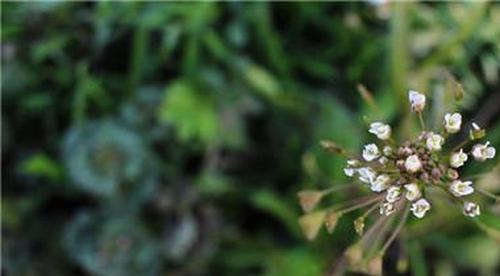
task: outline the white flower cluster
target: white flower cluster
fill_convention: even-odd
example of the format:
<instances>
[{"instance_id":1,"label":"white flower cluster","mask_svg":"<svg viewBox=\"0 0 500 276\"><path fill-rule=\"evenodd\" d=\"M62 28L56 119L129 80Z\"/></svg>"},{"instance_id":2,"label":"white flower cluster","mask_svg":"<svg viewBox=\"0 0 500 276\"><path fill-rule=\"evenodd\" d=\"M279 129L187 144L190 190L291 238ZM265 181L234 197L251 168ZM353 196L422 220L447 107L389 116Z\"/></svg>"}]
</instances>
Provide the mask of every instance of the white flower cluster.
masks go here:
<instances>
[{"instance_id":1,"label":"white flower cluster","mask_svg":"<svg viewBox=\"0 0 500 276\"><path fill-rule=\"evenodd\" d=\"M469 152L465 152L463 148L446 153L442 153L446 137L450 134L458 133L462 126L462 116L458 113L448 114L444 116L443 128L440 134L432 132L423 131L417 140L404 143L397 147L391 137L392 131L390 125L380 122L374 122L370 124L369 132L381 140L381 144L371 143L364 146L362 153L363 161L351 159L347 161L347 167L343 170L347 176L352 177L356 175L361 182L368 184L372 191L378 193L385 192L384 199L380 206L380 214L389 215L397 211L397 203L403 198L412 203L410 209L415 217L422 219L431 208L430 202L422 196L428 187L442 187L450 192L454 196L459 198L470 195L474 192L473 182L460 180L457 169L463 166L468 160L468 154L471 154L474 159L481 162L494 158L497 150L488 143L474 145ZM410 90L409 97L412 110L419 113L425 109L426 96L416 91ZM464 215L474 217L480 214L480 209L478 205L472 202L464 201L463 210ZM483 130L474 122L471 132L478 133Z\"/></svg>"}]
</instances>

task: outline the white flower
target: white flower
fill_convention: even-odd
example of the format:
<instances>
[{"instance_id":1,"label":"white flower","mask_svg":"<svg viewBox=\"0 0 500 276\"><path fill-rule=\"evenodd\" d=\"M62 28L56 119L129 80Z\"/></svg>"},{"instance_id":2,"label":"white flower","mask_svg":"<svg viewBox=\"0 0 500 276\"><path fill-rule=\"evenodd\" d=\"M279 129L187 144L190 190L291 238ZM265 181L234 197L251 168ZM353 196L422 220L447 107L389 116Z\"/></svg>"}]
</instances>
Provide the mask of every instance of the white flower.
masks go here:
<instances>
[{"instance_id":1,"label":"white flower","mask_svg":"<svg viewBox=\"0 0 500 276\"><path fill-rule=\"evenodd\" d=\"M421 161L417 155L411 155L406 159L405 163L405 167L409 172L414 173L420 170L422 167Z\"/></svg>"},{"instance_id":2,"label":"white flower","mask_svg":"<svg viewBox=\"0 0 500 276\"><path fill-rule=\"evenodd\" d=\"M465 216L474 217L480 215L480 206L472 202L464 202L463 213Z\"/></svg>"},{"instance_id":3,"label":"white flower","mask_svg":"<svg viewBox=\"0 0 500 276\"><path fill-rule=\"evenodd\" d=\"M467 181L463 182L460 180L456 180L452 182L449 187L450 192L457 197L468 195L473 193L474 191L473 187L471 187L472 183L471 181Z\"/></svg>"},{"instance_id":4,"label":"white flower","mask_svg":"<svg viewBox=\"0 0 500 276\"><path fill-rule=\"evenodd\" d=\"M444 121L444 126L447 132L450 133L455 133L459 131L461 126L462 121L462 117L461 114L457 113L451 114L447 113L445 116Z\"/></svg>"},{"instance_id":5,"label":"white flower","mask_svg":"<svg viewBox=\"0 0 500 276\"><path fill-rule=\"evenodd\" d=\"M368 167L363 167L358 170L359 176L359 180L365 183L369 183L373 182L376 176L376 174L374 170L372 168Z\"/></svg>"},{"instance_id":6,"label":"white flower","mask_svg":"<svg viewBox=\"0 0 500 276\"><path fill-rule=\"evenodd\" d=\"M473 157L478 161L484 161L488 159L494 158L496 151L494 147L490 146L489 147L490 142L486 142L485 144L478 144L473 147L472 152Z\"/></svg>"},{"instance_id":7,"label":"white flower","mask_svg":"<svg viewBox=\"0 0 500 276\"><path fill-rule=\"evenodd\" d=\"M377 176L375 180L371 182L371 190L375 192L380 192L388 188L391 180L391 178L387 175L382 174L382 175Z\"/></svg>"},{"instance_id":8,"label":"white flower","mask_svg":"<svg viewBox=\"0 0 500 276\"><path fill-rule=\"evenodd\" d=\"M354 168L344 168L344 172L346 176L351 177L353 176L356 171Z\"/></svg>"},{"instance_id":9,"label":"white flower","mask_svg":"<svg viewBox=\"0 0 500 276\"><path fill-rule=\"evenodd\" d=\"M389 125L379 122L375 122L371 124L370 123L370 127L369 132L377 136L377 138L378 138L382 140L386 140L390 138L391 132L391 128Z\"/></svg>"},{"instance_id":10,"label":"white flower","mask_svg":"<svg viewBox=\"0 0 500 276\"><path fill-rule=\"evenodd\" d=\"M452 154L450 158L450 166L454 168L458 168L464 165L464 164L468 159L468 158L467 154L463 152L463 149L460 149L460 151Z\"/></svg>"},{"instance_id":11,"label":"white flower","mask_svg":"<svg viewBox=\"0 0 500 276\"><path fill-rule=\"evenodd\" d=\"M388 188L386 196L386 201L390 203L393 203L400 199L401 191L400 187L395 186L391 186L393 187Z\"/></svg>"},{"instance_id":12,"label":"white flower","mask_svg":"<svg viewBox=\"0 0 500 276\"><path fill-rule=\"evenodd\" d=\"M426 212L430 210L430 205L428 201L426 199L422 198L412 204L411 209L410 209L417 218L422 218L425 216Z\"/></svg>"},{"instance_id":13,"label":"white flower","mask_svg":"<svg viewBox=\"0 0 500 276\"><path fill-rule=\"evenodd\" d=\"M390 156L392 153L393 152L391 147L389 146L385 146L383 149L383 154L386 156Z\"/></svg>"},{"instance_id":14,"label":"white flower","mask_svg":"<svg viewBox=\"0 0 500 276\"><path fill-rule=\"evenodd\" d=\"M378 148L377 145L373 144L368 144L364 146L364 149L362 155L365 160L369 162L372 161L380 156L380 153Z\"/></svg>"},{"instance_id":15,"label":"white flower","mask_svg":"<svg viewBox=\"0 0 500 276\"><path fill-rule=\"evenodd\" d=\"M380 214L383 215L388 216L395 212L396 210L393 204L388 202L387 202L380 205Z\"/></svg>"},{"instance_id":16,"label":"white flower","mask_svg":"<svg viewBox=\"0 0 500 276\"><path fill-rule=\"evenodd\" d=\"M425 95L413 90L410 90L409 93L409 98L411 105L412 110L415 112L420 112L424 109L425 105L426 99Z\"/></svg>"},{"instance_id":17,"label":"white flower","mask_svg":"<svg viewBox=\"0 0 500 276\"><path fill-rule=\"evenodd\" d=\"M418 185L414 184L415 183L412 183L404 185L404 187L406 190L405 196L407 200L412 201L416 200L416 199L420 198L421 194L420 189L419 191Z\"/></svg>"},{"instance_id":18,"label":"white flower","mask_svg":"<svg viewBox=\"0 0 500 276\"><path fill-rule=\"evenodd\" d=\"M441 150L441 147L444 143L444 139L441 135L437 134L435 134L431 132L428 136L426 141L426 145L428 149L432 151L432 150L437 151Z\"/></svg>"}]
</instances>

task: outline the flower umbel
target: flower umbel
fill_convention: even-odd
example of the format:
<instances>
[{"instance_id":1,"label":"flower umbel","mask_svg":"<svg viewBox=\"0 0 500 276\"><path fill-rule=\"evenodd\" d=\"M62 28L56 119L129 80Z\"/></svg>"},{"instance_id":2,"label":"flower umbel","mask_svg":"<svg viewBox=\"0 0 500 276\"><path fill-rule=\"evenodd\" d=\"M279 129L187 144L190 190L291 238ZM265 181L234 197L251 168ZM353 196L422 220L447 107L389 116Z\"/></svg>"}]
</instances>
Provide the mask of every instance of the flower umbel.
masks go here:
<instances>
[{"instance_id":1,"label":"flower umbel","mask_svg":"<svg viewBox=\"0 0 500 276\"><path fill-rule=\"evenodd\" d=\"M476 161L484 162L495 157L496 149L487 142L468 146L469 142L482 139L487 133L474 122L469 131L469 139L458 144L458 146L450 145L450 136L461 131L462 125L462 115L458 113L447 113L444 117L442 126L432 131L426 129L422 114L426 104L426 96L416 91L409 91L409 98L412 109L417 114L422 130L415 138L398 143L391 138L392 128L388 124L378 121L369 124L368 132L374 135L375 142L364 145L360 159L351 155L344 170L345 175L352 178L353 182L360 181L362 185L354 183L345 187L357 187L362 190L369 191L372 195L353 200L347 203L310 213L327 192L300 192L299 197L304 211L308 213L300 220L309 240L318 234L318 224L325 224L329 233L333 232L338 220L346 213L366 208L365 212L354 221L354 230L362 237L360 242L350 247L345 253L349 263L364 264L364 271L370 270L369 264L380 263L384 252L402 229L410 213L417 219L423 219L433 211L434 190L440 190L460 204L464 216L473 218L480 215L479 205L468 198L476 192L472 181L468 180L460 171L471 155ZM363 259L363 249L374 253L378 243L369 245L369 241L384 237L389 227L383 227L391 224L394 215L401 218L392 233L376 254ZM372 226L365 232L364 229L369 216L378 216ZM478 193L498 199L498 197L490 193L477 189ZM381 257L373 262L373 256ZM347 152L341 149L336 152Z\"/></svg>"}]
</instances>

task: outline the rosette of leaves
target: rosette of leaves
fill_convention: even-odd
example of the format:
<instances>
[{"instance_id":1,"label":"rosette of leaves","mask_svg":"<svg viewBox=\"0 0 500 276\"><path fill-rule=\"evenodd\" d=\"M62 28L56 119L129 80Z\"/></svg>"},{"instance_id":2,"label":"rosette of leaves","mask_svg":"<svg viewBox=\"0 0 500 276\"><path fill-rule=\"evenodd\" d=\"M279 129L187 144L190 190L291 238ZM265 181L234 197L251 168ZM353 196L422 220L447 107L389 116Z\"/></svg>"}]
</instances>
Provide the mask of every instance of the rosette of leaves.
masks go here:
<instances>
[{"instance_id":1,"label":"rosette of leaves","mask_svg":"<svg viewBox=\"0 0 500 276\"><path fill-rule=\"evenodd\" d=\"M101 196L111 196L117 192L121 184L127 184L134 183L139 180L145 169L147 157L146 149L139 135L132 131L111 120L100 120L98 121L88 122L75 126L69 130L64 139L63 144L63 156L65 165L73 184L82 189L90 193Z\"/></svg>"},{"instance_id":2,"label":"rosette of leaves","mask_svg":"<svg viewBox=\"0 0 500 276\"><path fill-rule=\"evenodd\" d=\"M157 241L152 238L146 229L142 227L140 221L126 215L114 215L96 214L85 211L83 211L74 218L65 231L64 241L64 245L70 257L86 271L94 275L157 275L160 268L161 260L159 257L159 247Z\"/></svg>"}]
</instances>

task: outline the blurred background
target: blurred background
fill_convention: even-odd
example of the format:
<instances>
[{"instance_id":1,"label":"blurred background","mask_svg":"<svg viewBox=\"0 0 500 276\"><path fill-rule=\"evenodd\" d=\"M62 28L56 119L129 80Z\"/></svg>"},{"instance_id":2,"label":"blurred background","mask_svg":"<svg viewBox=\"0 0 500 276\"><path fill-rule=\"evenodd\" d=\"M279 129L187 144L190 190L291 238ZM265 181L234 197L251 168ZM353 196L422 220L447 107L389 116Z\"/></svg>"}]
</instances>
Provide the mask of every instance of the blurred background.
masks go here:
<instances>
[{"instance_id":1,"label":"blurred background","mask_svg":"<svg viewBox=\"0 0 500 276\"><path fill-rule=\"evenodd\" d=\"M357 153L370 136L362 117L383 120L396 126L398 138L408 137L415 119L408 117L407 90L418 89L433 99L426 118L431 125L440 125L442 114L454 107L450 95L450 73L462 84L466 93L460 107L469 126L472 119L488 129L488 139L498 148L500 144L500 3L386 3L382 1L347 3L227 3L65 2L2 3L1 53L2 69L2 275L322 275L349 244L356 240L351 217L341 220L333 236L322 232L317 240L308 243L296 223L301 213L295 194L302 189L323 188L348 182L342 171L345 159L323 153L317 143L328 138ZM411 221L401 241L391 247L384 264L388 275L498 275L500 271L500 206L484 198L484 232L456 209L436 207L427 221ZM500 193L500 174L497 169L476 182L492 192ZM463 168L468 175L487 172L498 164L498 157L490 162ZM373 102L363 100L356 88L361 83L373 92ZM348 194L335 194L331 203L350 198Z\"/></svg>"}]
</instances>

